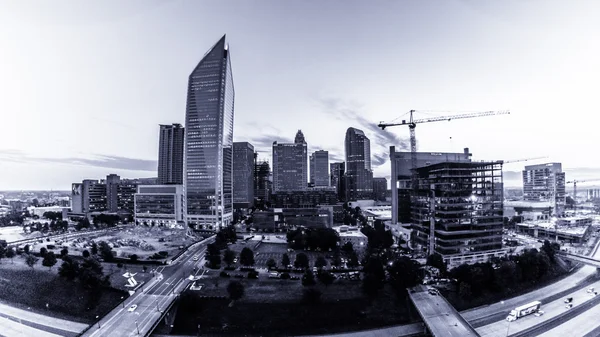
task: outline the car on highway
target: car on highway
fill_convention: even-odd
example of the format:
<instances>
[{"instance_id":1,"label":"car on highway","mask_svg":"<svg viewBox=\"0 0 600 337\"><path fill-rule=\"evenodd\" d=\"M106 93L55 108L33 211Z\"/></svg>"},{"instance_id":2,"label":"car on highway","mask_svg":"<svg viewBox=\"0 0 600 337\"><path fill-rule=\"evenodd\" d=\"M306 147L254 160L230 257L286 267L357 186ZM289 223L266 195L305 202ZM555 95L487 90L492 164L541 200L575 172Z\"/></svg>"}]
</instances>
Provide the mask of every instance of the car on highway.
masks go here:
<instances>
[{"instance_id":1,"label":"car on highway","mask_svg":"<svg viewBox=\"0 0 600 337\"><path fill-rule=\"evenodd\" d=\"M566 305L565 308L569 309L573 307L573 305L574 304L570 303Z\"/></svg>"},{"instance_id":2,"label":"car on highway","mask_svg":"<svg viewBox=\"0 0 600 337\"><path fill-rule=\"evenodd\" d=\"M537 317L539 317L543 315L544 313L544 311L542 310L538 310L534 315Z\"/></svg>"},{"instance_id":3,"label":"car on highway","mask_svg":"<svg viewBox=\"0 0 600 337\"><path fill-rule=\"evenodd\" d=\"M595 291L594 292L595 288L593 287L591 287L587 289L587 293L594 293Z\"/></svg>"},{"instance_id":4,"label":"car on highway","mask_svg":"<svg viewBox=\"0 0 600 337\"><path fill-rule=\"evenodd\" d=\"M132 312L136 310L137 306L138 305L135 304L131 305L128 309L129 312Z\"/></svg>"},{"instance_id":5,"label":"car on highway","mask_svg":"<svg viewBox=\"0 0 600 337\"><path fill-rule=\"evenodd\" d=\"M564 301L564 303L571 303L573 301L573 297L568 297L570 298L566 298Z\"/></svg>"},{"instance_id":6,"label":"car on highway","mask_svg":"<svg viewBox=\"0 0 600 337\"><path fill-rule=\"evenodd\" d=\"M198 261L199 259L196 255L193 259L193 261Z\"/></svg>"}]
</instances>

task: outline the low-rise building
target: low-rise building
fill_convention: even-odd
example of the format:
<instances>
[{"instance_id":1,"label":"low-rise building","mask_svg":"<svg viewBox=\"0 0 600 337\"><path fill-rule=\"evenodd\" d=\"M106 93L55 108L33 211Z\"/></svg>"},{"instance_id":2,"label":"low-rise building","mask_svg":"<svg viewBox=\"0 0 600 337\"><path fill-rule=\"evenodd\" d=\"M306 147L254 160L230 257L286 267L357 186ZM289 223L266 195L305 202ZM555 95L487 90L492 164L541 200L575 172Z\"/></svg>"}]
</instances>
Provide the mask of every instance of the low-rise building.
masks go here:
<instances>
[{"instance_id":1,"label":"low-rise building","mask_svg":"<svg viewBox=\"0 0 600 337\"><path fill-rule=\"evenodd\" d=\"M551 241L555 240L570 243L583 243L591 233L592 226L590 225L571 226L571 225L558 224L558 221L539 221L537 222L529 222L516 224L516 231L519 233L531 236L540 239L547 239Z\"/></svg>"},{"instance_id":2,"label":"low-rise building","mask_svg":"<svg viewBox=\"0 0 600 337\"><path fill-rule=\"evenodd\" d=\"M361 253L365 251L368 243L368 239L357 227L347 226L337 226L332 228L339 234L340 240L340 246L343 246L345 243L350 242L357 253Z\"/></svg>"},{"instance_id":3,"label":"low-rise building","mask_svg":"<svg viewBox=\"0 0 600 337\"><path fill-rule=\"evenodd\" d=\"M135 205L134 207L135 211L134 215L136 224L159 225L170 227L178 226L183 224L184 208L183 197L184 199L183 189L183 185L139 185L134 198Z\"/></svg>"}]
</instances>

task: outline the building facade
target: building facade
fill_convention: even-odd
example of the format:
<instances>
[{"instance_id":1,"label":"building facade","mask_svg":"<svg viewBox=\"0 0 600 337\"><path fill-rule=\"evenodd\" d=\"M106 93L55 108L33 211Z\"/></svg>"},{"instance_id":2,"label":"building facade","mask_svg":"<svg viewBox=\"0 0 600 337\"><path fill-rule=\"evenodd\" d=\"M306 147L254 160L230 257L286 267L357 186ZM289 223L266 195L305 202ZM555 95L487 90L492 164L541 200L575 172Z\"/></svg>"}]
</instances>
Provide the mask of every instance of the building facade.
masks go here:
<instances>
[{"instance_id":1,"label":"building facade","mask_svg":"<svg viewBox=\"0 0 600 337\"><path fill-rule=\"evenodd\" d=\"M273 193L287 191L302 191L307 189L308 177L307 144L301 130L298 130L293 143L280 143L274 142L272 149L273 171Z\"/></svg>"},{"instance_id":2,"label":"building facade","mask_svg":"<svg viewBox=\"0 0 600 337\"><path fill-rule=\"evenodd\" d=\"M185 129L181 124L174 124L170 125L160 125L158 167L158 184L183 184L184 143Z\"/></svg>"},{"instance_id":3,"label":"building facade","mask_svg":"<svg viewBox=\"0 0 600 337\"><path fill-rule=\"evenodd\" d=\"M345 173L346 187L346 201L354 201L364 199L370 199L372 196L372 178L370 146L370 141L366 136L362 130L351 127L347 129L345 140L345 145L346 167Z\"/></svg>"},{"instance_id":4,"label":"building facade","mask_svg":"<svg viewBox=\"0 0 600 337\"><path fill-rule=\"evenodd\" d=\"M527 201L548 202L552 202L555 213L561 213L560 210L564 209L566 195L565 190L565 173L563 172L561 163L549 163L545 164L533 165L525 166L523 173L523 199Z\"/></svg>"},{"instance_id":5,"label":"building facade","mask_svg":"<svg viewBox=\"0 0 600 337\"><path fill-rule=\"evenodd\" d=\"M135 214L134 212L135 223L139 225L152 225L173 227L184 224L184 200L183 185L178 185L170 184L168 185L153 185L147 186L141 185L137 187L137 192L135 195Z\"/></svg>"},{"instance_id":6,"label":"building facade","mask_svg":"<svg viewBox=\"0 0 600 337\"><path fill-rule=\"evenodd\" d=\"M495 253L502 250L503 206L502 173L502 162L442 162L417 169L418 175L418 185L412 200L412 225L416 232L415 243L430 254L437 252L449 261L455 259L462 260L465 255Z\"/></svg>"},{"instance_id":7,"label":"building facade","mask_svg":"<svg viewBox=\"0 0 600 337\"><path fill-rule=\"evenodd\" d=\"M372 199L376 201L386 201L387 191L387 179L383 177L379 177L377 178L373 178L373 195Z\"/></svg>"},{"instance_id":8,"label":"building facade","mask_svg":"<svg viewBox=\"0 0 600 337\"><path fill-rule=\"evenodd\" d=\"M331 187L316 187L310 188L304 191L286 191L273 194L271 201L272 207L289 208L309 208L316 207L320 205L332 205L337 203L337 197L335 189Z\"/></svg>"},{"instance_id":9,"label":"building facade","mask_svg":"<svg viewBox=\"0 0 600 337\"><path fill-rule=\"evenodd\" d=\"M310 157L310 181L313 187L326 187L330 186L329 175L329 158L328 151L319 150L314 152Z\"/></svg>"},{"instance_id":10,"label":"building facade","mask_svg":"<svg viewBox=\"0 0 600 337\"><path fill-rule=\"evenodd\" d=\"M198 229L218 230L231 222L233 215L233 193L232 189L233 171L233 154L234 88L229 49L223 36L204 56L189 76L187 102L186 107L184 184L186 209L185 221L191 227Z\"/></svg>"},{"instance_id":11,"label":"building facade","mask_svg":"<svg viewBox=\"0 0 600 337\"><path fill-rule=\"evenodd\" d=\"M330 186L335 187L339 202L340 201L346 201L345 182L345 162L336 162L330 164L330 182L331 180Z\"/></svg>"},{"instance_id":12,"label":"building facade","mask_svg":"<svg viewBox=\"0 0 600 337\"><path fill-rule=\"evenodd\" d=\"M72 184L71 200L71 209L73 213L80 214L99 213L103 212L112 213L133 214L134 210L134 196L137 191L137 187L140 181L136 179L121 179L117 174L109 174L106 179L100 180L83 180L82 183L76 183Z\"/></svg>"},{"instance_id":13,"label":"building facade","mask_svg":"<svg viewBox=\"0 0 600 337\"><path fill-rule=\"evenodd\" d=\"M233 142L233 198L234 208L248 208L252 207L254 200L254 175L255 155L253 145L247 142Z\"/></svg>"},{"instance_id":14,"label":"building facade","mask_svg":"<svg viewBox=\"0 0 600 337\"><path fill-rule=\"evenodd\" d=\"M271 172L269 163L266 161L259 163L255 163L254 168L254 192L255 198L263 201L268 202L272 193L272 183L270 179Z\"/></svg>"},{"instance_id":15,"label":"building facade","mask_svg":"<svg viewBox=\"0 0 600 337\"><path fill-rule=\"evenodd\" d=\"M412 167L411 152L397 152L394 146L390 146L391 180L390 179L392 206L392 224L401 223L411 223L411 211L410 206ZM420 152L416 152L416 168L444 162L470 162L471 155L468 148L465 148L463 153L442 153Z\"/></svg>"}]
</instances>

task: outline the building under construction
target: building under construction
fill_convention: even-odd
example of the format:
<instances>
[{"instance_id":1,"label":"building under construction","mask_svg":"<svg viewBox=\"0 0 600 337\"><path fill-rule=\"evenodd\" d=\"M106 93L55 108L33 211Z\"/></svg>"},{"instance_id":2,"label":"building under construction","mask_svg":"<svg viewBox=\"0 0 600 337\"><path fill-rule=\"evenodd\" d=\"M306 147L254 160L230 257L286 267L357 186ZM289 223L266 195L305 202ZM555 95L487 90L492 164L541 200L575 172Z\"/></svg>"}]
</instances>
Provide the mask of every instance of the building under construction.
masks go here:
<instances>
[{"instance_id":1,"label":"building under construction","mask_svg":"<svg viewBox=\"0 0 600 337\"><path fill-rule=\"evenodd\" d=\"M446 262L453 266L461 264L487 261L491 256L503 256L505 252L502 247L503 203L502 162L465 162L443 162L422 167L416 169L418 185L411 197L411 215L413 227L416 233L414 241L424 250L441 254Z\"/></svg>"}]
</instances>

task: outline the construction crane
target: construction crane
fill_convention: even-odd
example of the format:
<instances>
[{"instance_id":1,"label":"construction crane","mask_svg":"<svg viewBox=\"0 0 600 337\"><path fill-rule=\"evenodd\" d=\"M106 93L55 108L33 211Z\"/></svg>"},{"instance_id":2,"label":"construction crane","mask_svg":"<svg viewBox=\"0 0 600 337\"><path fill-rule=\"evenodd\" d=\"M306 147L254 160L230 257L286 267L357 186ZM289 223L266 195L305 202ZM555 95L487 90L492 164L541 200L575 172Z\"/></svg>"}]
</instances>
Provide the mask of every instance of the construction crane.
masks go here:
<instances>
[{"instance_id":1,"label":"construction crane","mask_svg":"<svg viewBox=\"0 0 600 337\"><path fill-rule=\"evenodd\" d=\"M577 187L577 183L591 182L596 181L600 181L600 179L595 179L579 180L575 180L575 179L571 181L567 181L566 184L573 184L573 195L574 205L574 209L576 209Z\"/></svg>"},{"instance_id":2,"label":"construction crane","mask_svg":"<svg viewBox=\"0 0 600 337\"><path fill-rule=\"evenodd\" d=\"M510 114L510 111L491 111L479 112L449 116L443 116L420 119L414 119L413 114L418 110L410 110L410 118L408 121L404 120L400 123L387 123L381 122L377 125L383 130L387 127L406 125L409 127L410 133L411 155L411 162L413 171L412 178L412 185L413 189L416 189L417 183L416 175L414 171L417 167L417 161L416 154L417 150L415 130L417 124L444 121L450 121L454 119L462 119L480 117L499 115Z\"/></svg>"},{"instance_id":3,"label":"construction crane","mask_svg":"<svg viewBox=\"0 0 600 337\"><path fill-rule=\"evenodd\" d=\"M417 124L444 121L450 121L454 119L462 119L497 115L510 114L510 111L491 111L479 112L449 116L444 116L420 119L415 120L413 114L418 111L414 110L410 110L410 118L408 121L404 120L400 123L387 123L381 122L377 125L383 130L387 127L405 125L409 127L410 134L411 156L411 164L412 172L411 176L412 180L411 182L413 191L416 192L418 184L416 169L417 167L417 148L415 130ZM435 190L432 184L430 203L430 225L429 232L430 230L428 249L430 255L434 253L435 249Z\"/></svg>"},{"instance_id":4,"label":"construction crane","mask_svg":"<svg viewBox=\"0 0 600 337\"><path fill-rule=\"evenodd\" d=\"M545 159L549 157L548 156L544 156L542 157L537 157L525 158L513 160L502 161L503 164L513 163L520 162L528 161L533 160Z\"/></svg>"}]
</instances>

